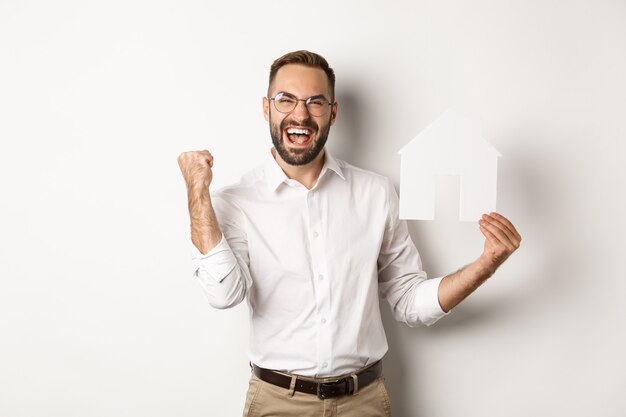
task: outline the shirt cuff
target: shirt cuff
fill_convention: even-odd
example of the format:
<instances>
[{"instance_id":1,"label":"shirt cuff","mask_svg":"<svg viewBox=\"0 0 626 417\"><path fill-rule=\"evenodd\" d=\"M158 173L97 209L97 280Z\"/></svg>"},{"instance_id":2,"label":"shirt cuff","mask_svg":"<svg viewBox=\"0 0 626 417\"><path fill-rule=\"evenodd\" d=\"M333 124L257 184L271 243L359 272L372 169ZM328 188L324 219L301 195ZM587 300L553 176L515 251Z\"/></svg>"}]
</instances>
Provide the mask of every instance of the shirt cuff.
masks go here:
<instances>
[{"instance_id":1,"label":"shirt cuff","mask_svg":"<svg viewBox=\"0 0 626 417\"><path fill-rule=\"evenodd\" d=\"M202 254L192 242L190 249L196 275L200 269L205 272L218 282L222 282L227 275L234 269L237 264L236 259L228 243L223 234L219 243L206 254Z\"/></svg>"},{"instance_id":2,"label":"shirt cuff","mask_svg":"<svg viewBox=\"0 0 626 417\"><path fill-rule=\"evenodd\" d=\"M420 311L420 316L421 320L425 325L429 326L433 324L441 318L449 314L449 312L445 312L440 305L438 295L438 291L440 283L443 278L442 276L437 278L427 279L420 284L420 290L417 295L416 303Z\"/></svg>"}]
</instances>

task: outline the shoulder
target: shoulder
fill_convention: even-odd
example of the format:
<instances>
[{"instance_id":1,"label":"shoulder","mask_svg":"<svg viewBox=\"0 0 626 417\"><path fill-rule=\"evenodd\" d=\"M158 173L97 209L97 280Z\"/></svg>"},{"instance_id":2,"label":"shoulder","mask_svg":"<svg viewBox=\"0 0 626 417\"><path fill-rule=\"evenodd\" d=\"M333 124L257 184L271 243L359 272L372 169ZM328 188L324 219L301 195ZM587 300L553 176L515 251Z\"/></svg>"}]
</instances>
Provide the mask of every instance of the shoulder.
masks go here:
<instances>
[{"instance_id":1,"label":"shoulder","mask_svg":"<svg viewBox=\"0 0 626 417\"><path fill-rule=\"evenodd\" d=\"M249 171L240 178L240 180L234 183L211 191L211 198L219 204L223 204L237 206L239 201L248 199L258 192L259 187L264 184L264 177L263 166L261 165Z\"/></svg>"},{"instance_id":2,"label":"shoulder","mask_svg":"<svg viewBox=\"0 0 626 417\"><path fill-rule=\"evenodd\" d=\"M350 182L352 186L361 187L373 187L387 193L394 188L392 181L388 177L370 170L358 167L340 159L336 159L337 163L346 179L346 180Z\"/></svg>"}]
</instances>

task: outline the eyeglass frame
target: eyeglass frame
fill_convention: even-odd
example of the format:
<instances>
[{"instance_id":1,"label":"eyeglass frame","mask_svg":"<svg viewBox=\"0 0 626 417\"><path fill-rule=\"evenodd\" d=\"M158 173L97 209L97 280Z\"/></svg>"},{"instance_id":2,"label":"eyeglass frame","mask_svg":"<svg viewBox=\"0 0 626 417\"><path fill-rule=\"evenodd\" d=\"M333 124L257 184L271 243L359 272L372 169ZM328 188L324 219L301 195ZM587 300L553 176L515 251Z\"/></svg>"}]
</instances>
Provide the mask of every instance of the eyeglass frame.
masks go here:
<instances>
[{"instance_id":1,"label":"eyeglass frame","mask_svg":"<svg viewBox=\"0 0 626 417\"><path fill-rule=\"evenodd\" d=\"M323 114L319 115L313 115L310 111L308 105L310 100L314 99L323 98L327 103L329 108L337 102L335 101L330 102L323 94L320 94L303 99L298 98L294 95L288 92L280 91L273 97L266 97L270 101L274 101L274 107L279 113L283 114L287 114L293 112L297 107L298 101L303 101L308 112L312 115L316 117L320 117L325 115L329 112L326 110ZM287 95L295 100L295 104L293 109L287 112L283 112L276 107L276 97L281 94Z\"/></svg>"}]
</instances>

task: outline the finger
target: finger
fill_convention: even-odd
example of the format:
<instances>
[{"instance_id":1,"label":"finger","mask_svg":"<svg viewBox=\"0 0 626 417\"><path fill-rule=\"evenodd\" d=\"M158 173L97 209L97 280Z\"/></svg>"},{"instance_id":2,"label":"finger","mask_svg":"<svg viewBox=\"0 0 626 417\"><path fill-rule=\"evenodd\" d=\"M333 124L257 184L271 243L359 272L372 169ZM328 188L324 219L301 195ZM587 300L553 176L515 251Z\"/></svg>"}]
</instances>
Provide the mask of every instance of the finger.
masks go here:
<instances>
[{"instance_id":1,"label":"finger","mask_svg":"<svg viewBox=\"0 0 626 417\"><path fill-rule=\"evenodd\" d=\"M516 236L519 241L521 241L521 236L516 229L512 222L502 215L496 212L491 212L490 215L506 225L509 230Z\"/></svg>"},{"instance_id":2,"label":"finger","mask_svg":"<svg viewBox=\"0 0 626 417\"><path fill-rule=\"evenodd\" d=\"M493 243L498 243L498 240L496 236L486 228L486 226L481 222L479 222L479 227L481 231L486 238L493 241Z\"/></svg>"},{"instance_id":3,"label":"finger","mask_svg":"<svg viewBox=\"0 0 626 417\"><path fill-rule=\"evenodd\" d=\"M208 163L211 168L213 165L213 156L208 150L204 150L199 152L201 153L201 154Z\"/></svg>"},{"instance_id":4,"label":"finger","mask_svg":"<svg viewBox=\"0 0 626 417\"><path fill-rule=\"evenodd\" d=\"M184 152L178 156L177 161L178 165L181 170L183 170L183 167L186 165L186 161L188 157L186 153Z\"/></svg>"},{"instance_id":5,"label":"finger","mask_svg":"<svg viewBox=\"0 0 626 417\"><path fill-rule=\"evenodd\" d=\"M492 224L484 220L479 221L483 227L494 235L497 240L499 244L504 246L510 250L515 250L515 245L509 239L507 235L500 229Z\"/></svg>"},{"instance_id":6,"label":"finger","mask_svg":"<svg viewBox=\"0 0 626 417\"><path fill-rule=\"evenodd\" d=\"M499 228L504 233L505 233L509 240L513 243L517 242L517 236L502 222L496 218L486 214L483 214L482 218L489 223Z\"/></svg>"},{"instance_id":7,"label":"finger","mask_svg":"<svg viewBox=\"0 0 626 417\"><path fill-rule=\"evenodd\" d=\"M202 150L200 151L190 152L190 153L189 157L196 163L205 163L210 166L212 166L213 161L213 156L206 150Z\"/></svg>"},{"instance_id":8,"label":"finger","mask_svg":"<svg viewBox=\"0 0 626 417\"><path fill-rule=\"evenodd\" d=\"M499 245L499 242L496 236L488 230L481 224L479 226L481 232L484 236L492 245L497 246Z\"/></svg>"}]
</instances>

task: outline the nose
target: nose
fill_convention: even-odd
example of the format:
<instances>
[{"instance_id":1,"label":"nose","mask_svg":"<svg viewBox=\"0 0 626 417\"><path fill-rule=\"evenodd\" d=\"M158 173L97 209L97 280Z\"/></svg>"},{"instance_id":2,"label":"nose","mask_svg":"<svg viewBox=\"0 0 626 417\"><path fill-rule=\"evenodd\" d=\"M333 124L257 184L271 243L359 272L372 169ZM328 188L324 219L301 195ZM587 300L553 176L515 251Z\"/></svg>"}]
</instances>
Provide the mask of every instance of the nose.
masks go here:
<instances>
[{"instance_id":1,"label":"nose","mask_svg":"<svg viewBox=\"0 0 626 417\"><path fill-rule=\"evenodd\" d=\"M306 105L305 100L298 100L296 106L292 112L292 113L296 118L301 119L305 119L309 117L310 115L308 109Z\"/></svg>"}]
</instances>

